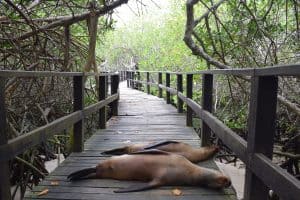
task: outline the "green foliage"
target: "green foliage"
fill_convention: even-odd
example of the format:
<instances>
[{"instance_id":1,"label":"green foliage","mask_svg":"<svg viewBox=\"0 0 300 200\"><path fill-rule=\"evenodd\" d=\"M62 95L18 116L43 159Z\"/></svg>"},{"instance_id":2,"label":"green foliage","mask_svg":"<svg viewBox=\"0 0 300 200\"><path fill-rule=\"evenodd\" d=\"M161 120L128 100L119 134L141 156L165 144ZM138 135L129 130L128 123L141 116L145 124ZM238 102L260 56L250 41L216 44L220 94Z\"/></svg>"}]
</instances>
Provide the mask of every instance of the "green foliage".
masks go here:
<instances>
[{"instance_id":1,"label":"green foliage","mask_svg":"<svg viewBox=\"0 0 300 200\"><path fill-rule=\"evenodd\" d=\"M98 50L98 54L106 59L111 67L115 69L123 68L134 63L138 63L140 69L149 70L163 70L182 71L195 70L203 68L203 64L200 60L193 56L182 40L183 38L185 27L185 13L181 6L172 5L172 13L167 13L161 18L145 16L138 19L131 24L125 27L118 27L106 35L104 46Z\"/></svg>"},{"instance_id":2,"label":"green foliage","mask_svg":"<svg viewBox=\"0 0 300 200\"><path fill-rule=\"evenodd\" d=\"M297 3L293 1L277 0L279 1L269 0L263 1L228 1L222 4L216 12L208 17L207 24L204 19L196 28L196 32L203 41L205 50L216 59L222 61L226 60L231 66L247 67L273 65L281 63L294 63L299 62L299 57L296 53L300 50L299 41L299 25L296 24L299 22L299 9ZM204 9L211 6L211 1L201 1L206 4L197 4L199 10Z\"/></svg>"}]
</instances>

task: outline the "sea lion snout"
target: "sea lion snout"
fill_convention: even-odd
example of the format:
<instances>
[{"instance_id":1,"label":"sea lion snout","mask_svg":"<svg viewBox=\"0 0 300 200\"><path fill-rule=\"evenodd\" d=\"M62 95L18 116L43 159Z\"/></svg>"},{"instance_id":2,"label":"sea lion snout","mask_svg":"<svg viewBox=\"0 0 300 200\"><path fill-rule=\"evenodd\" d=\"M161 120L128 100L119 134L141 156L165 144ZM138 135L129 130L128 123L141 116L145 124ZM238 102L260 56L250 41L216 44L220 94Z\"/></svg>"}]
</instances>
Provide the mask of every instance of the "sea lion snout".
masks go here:
<instances>
[{"instance_id":1,"label":"sea lion snout","mask_svg":"<svg viewBox=\"0 0 300 200\"><path fill-rule=\"evenodd\" d=\"M216 187L219 188L226 188L230 186L231 186L231 181L229 177L223 175L219 177L218 177L216 181Z\"/></svg>"}]
</instances>

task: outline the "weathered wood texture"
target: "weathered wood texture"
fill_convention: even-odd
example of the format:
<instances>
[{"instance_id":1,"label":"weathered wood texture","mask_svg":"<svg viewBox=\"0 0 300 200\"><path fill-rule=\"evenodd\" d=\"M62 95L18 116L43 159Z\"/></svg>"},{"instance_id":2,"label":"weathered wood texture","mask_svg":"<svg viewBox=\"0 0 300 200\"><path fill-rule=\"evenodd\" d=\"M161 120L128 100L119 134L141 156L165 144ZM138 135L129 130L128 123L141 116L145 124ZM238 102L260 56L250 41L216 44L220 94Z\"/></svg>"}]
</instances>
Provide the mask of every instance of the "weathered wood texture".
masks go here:
<instances>
[{"instance_id":1,"label":"weathered wood texture","mask_svg":"<svg viewBox=\"0 0 300 200\"><path fill-rule=\"evenodd\" d=\"M92 137L85 142L85 148L83 152L77 153L73 153L52 173L38 186L34 188L32 192L26 195L26 199L129 199L145 199L154 200L173 199L194 200L198 199L211 200L236 199L235 194L232 188L221 190L214 190L198 187L163 187L147 191L121 194L117 194L112 191L118 188L127 187L135 183L128 181L121 181L105 179L91 180L87 180L75 182L68 182L66 179L67 175L73 171L88 167L93 166L107 158L99 153L105 150L122 146L137 142L171 140L176 140L188 143L196 147L200 146L199 138L193 129L185 126L185 116L182 114L178 114L176 108L164 102L164 100L154 96L148 95L139 91L125 88L126 83L124 81L121 85L121 93L119 105L119 115L114 117L108 121L107 129L98 130ZM198 164L206 167L217 168L214 161L211 160ZM172 195L172 189L177 188L182 190L183 194L179 196ZM49 189L49 194L38 197L37 194L44 189ZM51 181L58 181L59 185L55 186L51 185Z\"/></svg>"}]
</instances>

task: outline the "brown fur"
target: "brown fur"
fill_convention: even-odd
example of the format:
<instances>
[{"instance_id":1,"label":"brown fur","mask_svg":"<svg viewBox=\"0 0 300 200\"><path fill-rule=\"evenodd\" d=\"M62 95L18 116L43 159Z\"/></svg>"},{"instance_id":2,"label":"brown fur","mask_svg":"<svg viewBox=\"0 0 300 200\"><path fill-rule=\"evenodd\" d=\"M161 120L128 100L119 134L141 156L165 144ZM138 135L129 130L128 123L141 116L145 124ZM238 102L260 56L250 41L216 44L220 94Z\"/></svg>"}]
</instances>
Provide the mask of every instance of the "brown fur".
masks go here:
<instances>
[{"instance_id":1,"label":"brown fur","mask_svg":"<svg viewBox=\"0 0 300 200\"><path fill-rule=\"evenodd\" d=\"M155 144L153 148L150 147L155 143L137 144L135 144L119 148L117 148L123 152L118 155L124 154L128 154L136 152L145 150L146 149L156 149L172 153L175 153L181 155L185 157L189 160L194 163L197 163L206 160L210 158L216 153L219 151L219 147L215 146L210 146L198 148L193 147L188 144L181 142L175 142L169 141L171 142L166 144L155 146ZM117 149L113 149L105 152L110 152L115 150ZM149 147L151 148L146 148Z\"/></svg>"},{"instance_id":2,"label":"brown fur","mask_svg":"<svg viewBox=\"0 0 300 200\"><path fill-rule=\"evenodd\" d=\"M139 185L115 192L128 192L139 191L165 185L182 185L205 186L213 188L221 188L230 186L231 183L228 177L215 170L204 168L194 164L181 155L171 154L157 150L150 150L145 152L140 152L136 154L130 155L115 156L102 162L97 165L94 175L92 176L85 174L86 178L92 178L107 179L105 178L120 180L133 180L149 182L141 186ZM77 180L72 178L72 174L69 177L72 180ZM79 173L78 172L74 172L73 174Z\"/></svg>"}]
</instances>

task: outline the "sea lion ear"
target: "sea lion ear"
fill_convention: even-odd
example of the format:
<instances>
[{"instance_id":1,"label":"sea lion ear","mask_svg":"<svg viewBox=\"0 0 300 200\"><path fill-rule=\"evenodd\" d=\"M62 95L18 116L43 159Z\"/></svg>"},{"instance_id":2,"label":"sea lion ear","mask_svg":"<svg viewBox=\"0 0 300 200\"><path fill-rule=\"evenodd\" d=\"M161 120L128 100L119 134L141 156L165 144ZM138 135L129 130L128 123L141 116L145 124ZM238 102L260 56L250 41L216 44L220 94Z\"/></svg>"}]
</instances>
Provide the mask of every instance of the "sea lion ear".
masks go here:
<instances>
[{"instance_id":1,"label":"sea lion ear","mask_svg":"<svg viewBox=\"0 0 300 200\"><path fill-rule=\"evenodd\" d=\"M164 142L160 142L152 144L149 145L144 148L145 150L150 149L154 149L158 147L163 146L170 144L176 144L180 142L174 141L162 141Z\"/></svg>"},{"instance_id":2,"label":"sea lion ear","mask_svg":"<svg viewBox=\"0 0 300 200\"><path fill-rule=\"evenodd\" d=\"M171 155L171 153L164 151L156 149L151 149L149 150L139 151L128 154L131 155L142 154L157 155Z\"/></svg>"}]
</instances>

